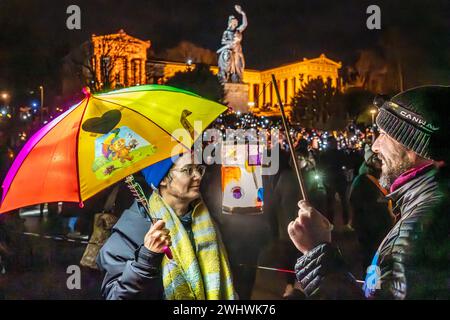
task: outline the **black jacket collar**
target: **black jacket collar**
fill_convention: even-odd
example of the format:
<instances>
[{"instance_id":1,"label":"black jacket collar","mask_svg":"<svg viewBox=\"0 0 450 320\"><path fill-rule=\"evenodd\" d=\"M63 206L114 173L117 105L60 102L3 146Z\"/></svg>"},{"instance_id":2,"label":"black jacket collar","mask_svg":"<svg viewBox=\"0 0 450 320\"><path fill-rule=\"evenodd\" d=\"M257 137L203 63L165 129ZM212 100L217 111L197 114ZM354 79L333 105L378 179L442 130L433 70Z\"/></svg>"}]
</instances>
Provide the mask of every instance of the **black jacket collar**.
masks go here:
<instances>
[{"instance_id":1,"label":"black jacket collar","mask_svg":"<svg viewBox=\"0 0 450 320\"><path fill-rule=\"evenodd\" d=\"M394 212L400 210L401 216L403 216L411 211L411 209L422 203L429 201L436 195L436 191L438 187L438 180L437 178L438 168L433 168L429 170L409 181L399 188L386 196L388 199L392 199L395 205L393 209Z\"/></svg>"}]
</instances>

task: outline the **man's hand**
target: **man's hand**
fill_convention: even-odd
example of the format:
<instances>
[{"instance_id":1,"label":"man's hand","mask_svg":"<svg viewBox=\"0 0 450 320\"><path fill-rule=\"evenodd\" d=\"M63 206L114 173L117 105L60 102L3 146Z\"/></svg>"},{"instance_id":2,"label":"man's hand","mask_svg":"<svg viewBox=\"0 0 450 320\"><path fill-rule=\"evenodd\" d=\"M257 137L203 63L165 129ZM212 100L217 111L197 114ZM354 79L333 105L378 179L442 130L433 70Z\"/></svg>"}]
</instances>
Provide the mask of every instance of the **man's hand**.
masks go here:
<instances>
[{"instance_id":1,"label":"man's hand","mask_svg":"<svg viewBox=\"0 0 450 320\"><path fill-rule=\"evenodd\" d=\"M147 233L144 239L144 246L149 250L156 253L164 253L164 247L168 247L172 245L171 238L169 234L169 230L164 228L166 223L162 220L158 220L155 224L153 224Z\"/></svg>"},{"instance_id":2,"label":"man's hand","mask_svg":"<svg viewBox=\"0 0 450 320\"><path fill-rule=\"evenodd\" d=\"M326 242L331 242L331 235L332 225L320 212L315 209L307 202L302 200L298 204L299 208L298 217L288 225L288 233L292 241L299 251L300 250L303 254L320 244Z\"/></svg>"}]
</instances>

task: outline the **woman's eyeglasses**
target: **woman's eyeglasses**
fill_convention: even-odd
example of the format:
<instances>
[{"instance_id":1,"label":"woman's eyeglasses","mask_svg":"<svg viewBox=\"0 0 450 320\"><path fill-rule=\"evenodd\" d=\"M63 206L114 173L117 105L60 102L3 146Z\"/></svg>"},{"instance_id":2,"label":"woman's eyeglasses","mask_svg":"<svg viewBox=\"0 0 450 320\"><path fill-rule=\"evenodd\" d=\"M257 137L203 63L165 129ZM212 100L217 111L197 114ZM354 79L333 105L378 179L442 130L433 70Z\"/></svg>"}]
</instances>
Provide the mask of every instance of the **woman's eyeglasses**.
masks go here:
<instances>
[{"instance_id":1,"label":"woman's eyeglasses","mask_svg":"<svg viewBox=\"0 0 450 320\"><path fill-rule=\"evenodd\" d=\"M202 165L189 164L187 165L186 165L180 169L172 169L172 171L177 171L182 173L186 176L191 178L194 176L194 172L196 172L201 176L199 177L203 177L204 174L206 169L206 166Z\"/></svg>"}]
</instances>

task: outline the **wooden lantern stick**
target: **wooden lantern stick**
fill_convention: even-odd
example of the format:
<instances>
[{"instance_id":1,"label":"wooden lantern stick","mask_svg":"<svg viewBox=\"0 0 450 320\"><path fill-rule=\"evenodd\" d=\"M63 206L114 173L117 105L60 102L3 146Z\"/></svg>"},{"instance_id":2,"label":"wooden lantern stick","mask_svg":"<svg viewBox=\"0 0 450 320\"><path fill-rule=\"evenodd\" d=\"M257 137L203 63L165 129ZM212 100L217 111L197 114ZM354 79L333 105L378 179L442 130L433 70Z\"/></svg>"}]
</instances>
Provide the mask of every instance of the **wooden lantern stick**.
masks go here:
<instances>
[{"instance_id":1,"label":"wooden lantern stick","mask_svg":"<svg viewBox=\"0 0 450 320\"><path fill-rule=\"evenodd\" d=\"M290 129L286 119L286 117L283 103L282 103L280 94L276 79L274 74L272 74L272 80L280 107L283 126L286 133L286 137L288 141L290 152L294 165L294 167L299 185L302 198L306 201L308 200L304 183L297 156L296 156L291 136L290 135Z\"/></svg>"}]
</instances>

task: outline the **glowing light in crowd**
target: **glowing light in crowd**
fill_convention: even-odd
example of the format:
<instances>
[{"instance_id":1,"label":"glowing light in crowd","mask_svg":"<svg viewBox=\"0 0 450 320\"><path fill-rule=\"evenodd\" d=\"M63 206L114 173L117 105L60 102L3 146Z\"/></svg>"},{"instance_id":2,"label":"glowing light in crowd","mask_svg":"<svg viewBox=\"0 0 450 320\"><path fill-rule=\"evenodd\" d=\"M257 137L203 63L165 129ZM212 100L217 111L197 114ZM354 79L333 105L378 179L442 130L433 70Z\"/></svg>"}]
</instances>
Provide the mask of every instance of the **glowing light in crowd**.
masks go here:
<instances>
[{"instance_id":1,"label":"glowing light in crowd","mask_svg":"<svg viewBox=\"0 0 450 320\"><path fill-rule=\"evenodd\" d=\"M19 133L19 136L20 140L25 141L27 139L27 135L26 132L23 132Z\"/></svg>"}]
</instances>

